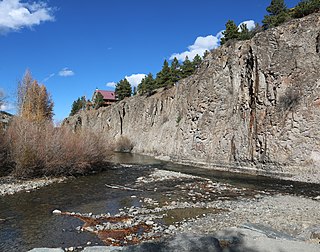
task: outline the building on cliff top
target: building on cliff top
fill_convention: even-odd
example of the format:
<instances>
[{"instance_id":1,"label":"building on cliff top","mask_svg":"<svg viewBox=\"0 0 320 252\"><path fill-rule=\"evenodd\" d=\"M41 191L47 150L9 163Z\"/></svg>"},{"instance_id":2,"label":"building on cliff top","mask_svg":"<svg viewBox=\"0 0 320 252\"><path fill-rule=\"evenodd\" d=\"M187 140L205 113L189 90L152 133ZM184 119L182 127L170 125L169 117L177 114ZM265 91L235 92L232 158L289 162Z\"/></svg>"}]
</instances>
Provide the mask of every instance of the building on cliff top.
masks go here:
<instances>
[{"instance_id":1,"label":"building on cliff top","mask_svg":"<svg viewBox=\"0 0 320 252\"><path fill-rule=\"evenodd\" d=\"M117 97L115 92L113 91L109 91L96 89L93 94L92 99L92 101L95 101L97 94L100 93L103 97L103 102L102 106L108 106L116 102L117 101Z\"/></svg>"}]
</instances>

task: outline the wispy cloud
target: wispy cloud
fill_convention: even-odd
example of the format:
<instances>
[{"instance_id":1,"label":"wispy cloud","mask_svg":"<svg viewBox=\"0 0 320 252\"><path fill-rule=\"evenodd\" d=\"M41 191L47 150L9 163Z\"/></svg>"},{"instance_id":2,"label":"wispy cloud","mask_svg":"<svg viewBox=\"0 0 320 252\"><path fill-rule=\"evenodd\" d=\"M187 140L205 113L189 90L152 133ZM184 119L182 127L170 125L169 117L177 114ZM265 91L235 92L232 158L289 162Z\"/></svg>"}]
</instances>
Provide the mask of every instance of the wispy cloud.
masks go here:
<instances>
[{"instance_id":1,"label":"wispy cloud","mask_svg":"<svg viewBox=\"0 0 320 252\"><path fill-rule=\"evenodd\" d=\"M51 74L46 77L46 78L42 80L42 82L46 82L50 79L55 76L55 73L51 73Z\"/></svg>"},{"instance_id":2,"label":"wispy cloud","mask_svg":"<svg viewBox=\"0 0 320 252\"><path fill-rule=\"evenodd\" d=\"M117 83L115 82L110 82L106 83L106 86L109 87L115 88L115 87Z\"/></svg>"},{"instance_id":3,"label":"wispy cloud","mask_svg":"<svg viewBox=\"0 0 320 252\"><path fill-rule=\"evenodd\" d=\"M67 77L75 75L75 74L71 69L67 68L63 68L63 69L59 71L58 75L63 77Z\"/></svg>"},{"instance_id":4,"label":"wispy cloud","mask_svg":"<svg viewBox=\"0 0 320 252\"><path fill-rule=\"evenodd\" d=\"M5 34L14 31L18 31L25 27L33 28L32 27L46 21L54 21L53 8L48 7L46 3L41 1L24 3L19 0L2 0L0 3L0 33Z\"/></svg>"},{"instance_id":5,"label":"wispy cloud","mask_svg":"<svg viewBox=\"0 0 320 252\"><path fill-rule=\"evenodd\" d=\"M131 85L132 86L133 86L137 87L138 85L139 84L140 84L142 79L145 78L146 74L133 74L129 76L125 76L125 77Z\"/></svg>"},{"instance_id":6,"label":"wispy cloud","mask_svg":"<svg viewBox=\"0 0 320 252\"><path fill-rule=\"evenodd\" d=\"M198 54L199 56L203 56L205 51L207 50L211 50L216 48L220 45L220 41L223 36L223 31L225 30L221 30L215 35L209 35L205 37L200 36L196 38L195 43L187 47L189 49L181 53L175 53L170 56L170 60L172 60L176 57L179 61L184 61L187 55L190 60L192 60ZM244 23L247 24L247 29L251 30L255 27L255 23L253 20L249 20L243 22L239 24L239 26Z\"/></svg>"}]
</instances>

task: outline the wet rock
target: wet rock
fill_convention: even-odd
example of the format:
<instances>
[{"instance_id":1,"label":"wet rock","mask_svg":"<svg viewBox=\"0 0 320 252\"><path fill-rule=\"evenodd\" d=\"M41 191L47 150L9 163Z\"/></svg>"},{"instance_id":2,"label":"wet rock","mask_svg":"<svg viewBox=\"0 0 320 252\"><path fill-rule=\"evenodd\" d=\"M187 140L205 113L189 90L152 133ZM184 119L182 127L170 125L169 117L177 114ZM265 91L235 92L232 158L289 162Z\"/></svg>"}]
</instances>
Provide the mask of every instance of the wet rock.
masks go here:
<instances>
[{"instance_id":1,"label":"wet rock","mask_svg":"<svg viewBox=\"0 0 320 252\"><path fill-rule=\"evenodd\" d=\"M156 242L149 242L136 246L132 246L124 249L123 251L128 252L192 252L196 251L207 252L222 252L222 250L218 240L212 236L201 236L190 234L181 234L183 235L178 235L170 239L164 241Z\"/></svg>"},{"instance_id":2,"label":"wet rock","mask_svg":"<svg viewBox=\"0 0 320 252\"><path fill-rule=\"evenodd\" d=\"M28 251L31 252L63 252L65 251L61 248L35 248L31 250Z\"/></svg>"},{"instance_id":3,"label":"wet rock","mask_svg":"<svg viewBox=\"0 0 320 252\"><path fill-rule=\"evenodd\" d=\"M53 214L57 214L58 215L62 213L60 210L55 209L55 210L52 211Z\"/></svg>"},{"instance_id":4,"label":"wet rock","mask_svg":"<svg viewBox=\"0 0 320 252\"><path fill-rule=\"evenodd\" d=\"M270 238L277 239L295 240L297 239L285 233L281 232L278 231L270 227L264 225L258 224L249 223L245 223L240 226L240 228L244 228L260 233L265 235Z\"/></svg>"},{"instance_id":5,"label":"wet rock","mask_svg":"<svg viewBox=\"0 0 320 252\"><path fill-rule=\"evenodd\" d=\"M122 248L122 247L106 246L91 246L93 247L88 247L84 248L83 252L116 252L123 251Z\"/></svg>"}]
</instances>

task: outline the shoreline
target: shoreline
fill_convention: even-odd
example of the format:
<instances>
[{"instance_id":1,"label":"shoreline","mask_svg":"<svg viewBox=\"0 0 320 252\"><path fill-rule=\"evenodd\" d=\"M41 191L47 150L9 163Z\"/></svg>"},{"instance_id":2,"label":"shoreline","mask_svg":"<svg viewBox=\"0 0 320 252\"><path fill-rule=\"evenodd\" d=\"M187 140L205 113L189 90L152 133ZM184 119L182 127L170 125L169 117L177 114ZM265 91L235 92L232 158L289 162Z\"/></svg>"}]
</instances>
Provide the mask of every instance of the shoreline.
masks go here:
<instances>
[{"instance_id":1,"label":"shoreline","mask_svg":"<svg viewBox=\"0 0 320 252\"><path fill-rule=\"evenodd\" d=\"M225 165L207 162L181 159L174 159L167 156L156 156L156 157L145 154L141 154L135 153L135 154L148 156L160 161L171 162L174 164L192 166L202 169L229 173L237 175L262 176L264 177L286 181L298 182L310 184L320 184L320 172L316 172L315 169L308 167L291 167L293 166L282 167L281 169L287 171L277 171L274 167L269 171L265 169L262 169L256 166L247 166ZM68 177L45 177L22 180L9 175L8 176L0 177L0 196L11 195L22 191L27 192L34 190L36 190L53 183L60 183L66 180ZM116 162L111 165L116 167L120 164Z\"/></svg>"},{"instance_id":2,"label":"shoreline","mask_svg":"<svg viewBox=\"0 0 320 252\"><path fill-rule=\"evenodd\" d=\"M0 177L0 196L12 195L19 192L29 192L40 189L41 188L54 183L60 183L66 180L68 178L64 177L53 177L37 178L25 180L15 178L11 176L7 176L3 177Z\"/></svg>"},{"instance_id":3,"label":"shoreline","mask_svg":"<svg viewBox=\"0 0 320 252\"><path fill-rule=\"evenodd\" d=\"M251 166L232 164L222 164L210 162L185 159L172 158L167 156L157 156L154 158L163 161L171 162L177 164L189 166L193 166L198 168L220 172L226 172L234 174L247 175L258 176L262 176L277 179L288 181L307 183L320 184L320 171L313 167L284 166L278 165L262 165L260 164Z\"/></svg>"}]
</instances>

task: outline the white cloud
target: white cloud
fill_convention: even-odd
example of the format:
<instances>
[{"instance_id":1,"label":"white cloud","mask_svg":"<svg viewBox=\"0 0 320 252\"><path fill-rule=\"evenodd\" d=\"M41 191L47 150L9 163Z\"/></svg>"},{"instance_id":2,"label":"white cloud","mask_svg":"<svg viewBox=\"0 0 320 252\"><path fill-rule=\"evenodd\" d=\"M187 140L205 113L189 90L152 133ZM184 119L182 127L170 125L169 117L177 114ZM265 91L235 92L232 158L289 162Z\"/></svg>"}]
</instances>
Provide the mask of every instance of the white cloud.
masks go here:
<instances>
[{"instance_id":1,"label":"white cloud","mask_svg":"<svg viewBox=\"0 0 320 252\"><path fill-rule=\"evenodd\" d=\"M106 83L106 86L109 87L115 88L115 87L117 83L115 82L110 82Z\"/></svg>"},{"instance_id":2,"label":"white cloud","mask_svg":"<svg viewBox=\"0 0 320 252\"><path fill-rule=\"evenodd\" d=\"M203 56L204 52L207 50L211 50L216 48L220 45L220 41L223 36L223 31L225 30L220 30L215 36L213 35L209 35L205 37L201 37L201 36L197 37L193 45L188 46L188 50L181 53L175 53L170 56L170 60L172 60L176 57L179 61L184 61L186 56L188 56L189 60L193 60L194 57L198 54L199 56ZM253 20L250 20L240 23L238 27L240 27L240 25L244 23L247 24L247 29L251 30L255 27L255 23Z\"/></svg>"},{"instance_id":3,"label":"white cloud","mask_svg":"<svg viewBox=\"0 0 320 252\"><path fill-rule=\"evenodd\" d=\"M9 103L5 103L1 105L0 106L0 111L11 111L15 109L15 106L13 104Z\"/></svg>"},{"instance_id":4,"label":"white cloud","mask_svg":"<svg viewBox=\"0 0 320 252\"><path fill-rule=\"evenodd\" d=\"M47 4L41 1L37 3L36 2L22 3L21 0L2 0L0 3L0 33L7 33L11 31L17 31L23 28L23 27L27 27L31 28L35 25L39 25L41 22L50 21L54 21L54 16L52 15L53 9L47 6Z\"/></svg>"},{"instance_id":5,"label":"white cloud","mask_svg":"<svg viewBox=\"0 0 320 252\"><path fill-rule=\"evenodd\" d=\"M255 28L255 22L252 20L247 20L249 21L244 21L240 23L238 27L240 28L241 24L246 24L249 31L250 30L251 30Z\"/></svg>"},{"instance_id":6,"label":"white cloud","mask_svg":"<svg viewBox=\"0 0 320 252\"><path fill-rule=\"evenodd\" d=\"M59 74L58 72L59 76L65 77L72 76L75 74L72 70L71 70L67 68L63 68L60 72L59 70Z\"/></svg>"},{"instance_id":7,"label":"white cloud","mask_svg":"<svg viewBox=\"0 0 320 252\"><path fill-rule=\"evenodd\" d=\"M140 84L142 79L146 77L146 74L133 74L129 76L125 76L125 77L131 85L131 86L135 87L133 86L137 87L138 85L139 84Z\"/></svg>"},{"instance_id":8,"label":"white cloud","mask_svg":"<svg viewBox=\"0 0 320 252\"><path fill-rule=\"evenodd\" d=\"M170 60L174 59L176 57L179 61L184 61L187 55L190 60L192 60L198 54L199 56L203 56L204 52L207 50L211 50L218 47L219 45L219 41L221 37L221 32L219 32L216 36L210 35L209 35L205 37L198 36L193 45L188 46L188 50L184 52L180 53L175 53L170 56Z\"/></svg>"}]
</instances>

